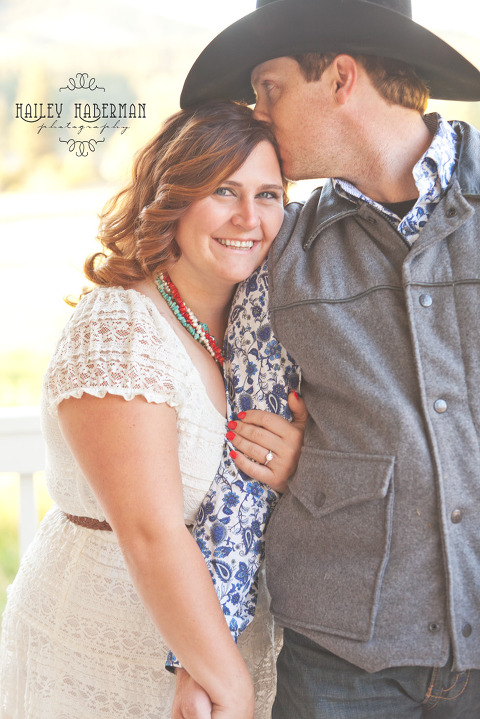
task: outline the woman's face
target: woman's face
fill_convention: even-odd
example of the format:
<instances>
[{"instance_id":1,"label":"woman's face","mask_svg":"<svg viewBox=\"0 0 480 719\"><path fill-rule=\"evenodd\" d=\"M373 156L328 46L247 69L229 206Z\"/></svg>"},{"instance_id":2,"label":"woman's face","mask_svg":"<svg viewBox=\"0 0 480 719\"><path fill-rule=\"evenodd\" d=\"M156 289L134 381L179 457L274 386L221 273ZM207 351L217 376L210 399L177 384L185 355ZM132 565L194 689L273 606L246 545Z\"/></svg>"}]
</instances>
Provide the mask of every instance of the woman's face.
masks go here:
<instances>
[{"instance_id":1,"label":"woman's face","mask_svg":"<svg viewBox=\"0 0 480 719\"><path fill-rule=\"evenodd\" d=\"M242 166L209 196L191 204L177 225L176 240L181 250L181 257L172 269L172 276L182 274L182 279L191 279L194 286L200 281L232 286L248 277L256 267L262 263L274 238L278 232L283 220L283 189L281 172L275 151L269 142L263 141L255 147Z\"/></svg>"}]
</instances>

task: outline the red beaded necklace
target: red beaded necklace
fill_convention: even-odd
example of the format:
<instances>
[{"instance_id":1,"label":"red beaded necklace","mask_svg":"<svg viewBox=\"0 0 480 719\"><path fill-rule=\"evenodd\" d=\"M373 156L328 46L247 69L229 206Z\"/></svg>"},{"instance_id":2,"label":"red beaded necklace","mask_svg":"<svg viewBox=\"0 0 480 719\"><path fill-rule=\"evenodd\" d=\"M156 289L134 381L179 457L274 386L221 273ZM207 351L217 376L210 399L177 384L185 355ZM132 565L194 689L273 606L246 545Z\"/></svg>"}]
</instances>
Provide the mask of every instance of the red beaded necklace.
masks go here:
<instances>
[{"instance_id":1,"label":"red beaded necklace","mask_svg":"<svg viewBox=\"0 0 480 719\"><path fill-rule=\"evenodd\" d=\"M222 368L225 359L213 336L209 332L208 326L204 323L199 322L193 312L184 304L176 287L167 273L165 272L159 274L155 279L157 287L160 293L165 300L175 316L179 321L200 344L207 349L207 350Z\"/></svg>"}]
</instances>

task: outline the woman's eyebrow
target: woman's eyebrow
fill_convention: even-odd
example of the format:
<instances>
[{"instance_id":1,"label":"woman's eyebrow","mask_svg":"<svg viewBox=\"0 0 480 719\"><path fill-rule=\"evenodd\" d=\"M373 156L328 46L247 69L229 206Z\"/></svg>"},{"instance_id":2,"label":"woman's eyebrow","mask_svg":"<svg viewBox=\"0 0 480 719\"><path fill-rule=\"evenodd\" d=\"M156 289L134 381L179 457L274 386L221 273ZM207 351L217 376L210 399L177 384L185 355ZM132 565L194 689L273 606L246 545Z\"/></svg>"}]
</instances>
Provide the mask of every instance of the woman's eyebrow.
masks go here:
<instances>
[{"instance_id":1,"label":"woman's eyebrow","mask_svg":"<svg viewBox=\"0 0 480 719\"><path fill-rule=\"evenodd\" d=\"M264 183L259 186L259 189L275 189L284 191L283 190L283 186L275 183ZM232 180L227 180L221 184L224 185L230 185L236 187L242 187L242 183Z\"/></svg>"}]
</instances>

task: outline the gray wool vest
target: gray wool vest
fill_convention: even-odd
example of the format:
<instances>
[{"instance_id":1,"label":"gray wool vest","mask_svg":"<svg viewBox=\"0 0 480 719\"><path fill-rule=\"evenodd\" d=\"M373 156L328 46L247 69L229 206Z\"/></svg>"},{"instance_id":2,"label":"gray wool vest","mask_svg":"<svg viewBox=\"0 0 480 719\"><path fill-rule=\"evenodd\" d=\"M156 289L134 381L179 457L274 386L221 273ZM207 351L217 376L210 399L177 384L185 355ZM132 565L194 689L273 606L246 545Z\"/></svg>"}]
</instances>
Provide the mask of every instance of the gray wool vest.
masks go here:
<instances>
[{"instance_id":1,"label":"gray wool vest","mask_svg":"<svg viewBox=\"0 0 480 719\"><path fill-rule=\"evenodd\" d=\"M466 124L452 123L462 138L460 160L449 188L411 249L392 225L369 205L337 197L330 181L303 205L292 204L269 256L270 311L276 335L302 369L302 391L310 416L298 470L273 514L267 533L266 566L273 613L281 624L303 634L329 650L370 672L393 665L445 665L451 644L457 669L480 668L480 147L480 133Z\"/></svg>"}]
</instances>

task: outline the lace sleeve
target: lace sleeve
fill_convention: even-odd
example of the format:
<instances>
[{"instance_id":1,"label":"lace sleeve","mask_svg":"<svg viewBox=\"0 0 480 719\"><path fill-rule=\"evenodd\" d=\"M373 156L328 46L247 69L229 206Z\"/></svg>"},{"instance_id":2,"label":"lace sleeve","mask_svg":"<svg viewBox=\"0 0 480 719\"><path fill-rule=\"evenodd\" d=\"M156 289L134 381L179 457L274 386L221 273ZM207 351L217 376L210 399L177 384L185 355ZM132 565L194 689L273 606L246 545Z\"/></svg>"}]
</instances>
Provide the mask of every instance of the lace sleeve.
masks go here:
<instances>
[{"instance_id":1,"label":"lace sleeve","mask_svg":"<svg viewBox=\"0 0 480 719\"><path fill-rule=\"evenodd\" d=\"M44 387L49 413L55 416L60 402L69 397L80 398L84 392L102 398L108 393L118 395L130 400L139 395L143 396L150 402L160 403L165 402L174 407L181 402L180 393L184 384L170 326L162 317L148 298L133 290L124 290L120 288L96 288L80 302L62 334L45 377Z\"/></svg>"}]
</instances>

